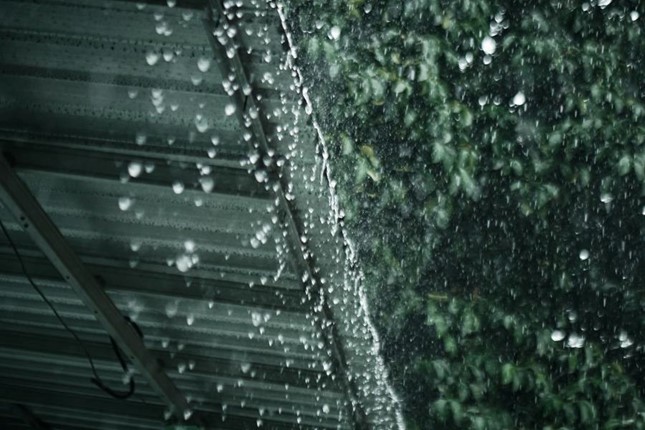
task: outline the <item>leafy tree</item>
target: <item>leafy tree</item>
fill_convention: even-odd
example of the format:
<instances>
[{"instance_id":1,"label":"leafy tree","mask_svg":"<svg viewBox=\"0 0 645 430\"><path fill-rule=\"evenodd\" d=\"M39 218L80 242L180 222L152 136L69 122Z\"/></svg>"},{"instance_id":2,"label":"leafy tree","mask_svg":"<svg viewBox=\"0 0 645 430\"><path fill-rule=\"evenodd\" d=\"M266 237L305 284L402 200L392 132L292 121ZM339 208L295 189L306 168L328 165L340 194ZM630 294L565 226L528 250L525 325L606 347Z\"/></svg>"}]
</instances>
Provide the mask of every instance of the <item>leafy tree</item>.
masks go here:
<instances>
[{"instance_id":1,"label":"leafy tree","mask_svg":"<svg viewBox=\"0 0 645 430\"><path fill-rule=\"evenodd\" d=\"M644 5L636 1L575 1L405 0L289 0L288 11L300 49L300 61L333 152L332 162L348 226L357 238L376 319L384 339L384 354L403 397L410 429L645 429L645 262L645 145L645 64Z\"/></svg>"}]
</instances>

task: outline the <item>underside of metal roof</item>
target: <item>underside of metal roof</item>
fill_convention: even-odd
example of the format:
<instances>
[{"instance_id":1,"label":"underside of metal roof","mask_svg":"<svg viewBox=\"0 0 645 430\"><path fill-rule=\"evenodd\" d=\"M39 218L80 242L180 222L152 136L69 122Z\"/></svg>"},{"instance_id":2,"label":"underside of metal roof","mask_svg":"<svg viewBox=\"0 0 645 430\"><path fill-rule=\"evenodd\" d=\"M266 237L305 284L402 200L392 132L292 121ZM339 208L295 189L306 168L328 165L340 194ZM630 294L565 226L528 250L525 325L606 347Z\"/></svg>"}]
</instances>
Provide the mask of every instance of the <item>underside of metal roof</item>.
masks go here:
<instances>
[{"instance_id":1,"label":"underside of metal roof","mask_svg":"<svg viewBox=\"0 0 645 430\"><path fill-rule=\"evenodd\" d=\"M0 0L0 138L2 181L0 218L10 237L0 236L0 426L4 429L41 428L66 429L156 429L177 423L212 429L393 428L397 418L364 304L360 299L360 279L346 257L347 247L339 228L338 211L326 177L316 132L306 111L282 23L275 4L261 0L226 1ZM137 386L127 400L113 398L93 384L88 354L105 385L124 392L130 376ZM28 278L31 278L71 330L66 330ZM116 354L122 350L129 358L129 371L124 373Z\"/></svg>"}]
</instances>

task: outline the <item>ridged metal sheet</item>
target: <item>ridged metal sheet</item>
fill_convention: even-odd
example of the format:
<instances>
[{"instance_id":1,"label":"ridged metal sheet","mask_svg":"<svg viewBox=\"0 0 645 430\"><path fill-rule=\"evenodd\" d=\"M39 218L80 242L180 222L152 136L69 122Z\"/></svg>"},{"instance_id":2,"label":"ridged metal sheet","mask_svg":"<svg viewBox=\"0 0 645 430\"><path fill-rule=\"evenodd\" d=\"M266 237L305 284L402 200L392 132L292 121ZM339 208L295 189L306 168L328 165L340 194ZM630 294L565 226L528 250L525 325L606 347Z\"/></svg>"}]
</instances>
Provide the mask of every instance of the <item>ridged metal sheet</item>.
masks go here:
<instances>
[{"instance_id":1,"label":"ridged metal sheet","mask_svg":"<svg viewBox=\"0 0 645 430\"><path fill-rule=\"evenodd\" d=\"M289 160L287 196L302 234L288 230L269 186L254 170L248 134L234 115L226 115L232 100L226 91L231 79L220 75L213 59L207 71L199 71L198 60L213 56L203 21L205 2L180 0L171 8L158 1L74 0L0 1L0 147L15 165L18 173L90 271L96 275L118 308L141 327L146 343L210 429L359 428L369 423L376 428L392 428L393 414L380 383L371 336L354 290L346 288L342 240L332 225L328 189L320 174L323 162L316 153L316 134L306 118L290 67L286 67L286 42L277 12L263 0L225 1L224 5L236 18L240 57L253 88L270 145L279 157ZM136 395L127 401L112 399L90 383L90 366L80 347L63 328L26 279L12 249L3 237L0 241L0 419L2 429L28 428L15 410L18 404L54 429L162 429L170 412L138 373ZM111 387L124 387L122 372L103 328L1 204L0 216L19 249L29 273L73 330L82 338L102 377ZM308 240L317 263L316 274L327 281L322 295L329 297L335 320L319 317L303 282L302 261L288 244ZM322 328L332 327L347 350L335 355ZM355 407L368 411L365 423L356 422Z\"/></svg>"}]
</instances>

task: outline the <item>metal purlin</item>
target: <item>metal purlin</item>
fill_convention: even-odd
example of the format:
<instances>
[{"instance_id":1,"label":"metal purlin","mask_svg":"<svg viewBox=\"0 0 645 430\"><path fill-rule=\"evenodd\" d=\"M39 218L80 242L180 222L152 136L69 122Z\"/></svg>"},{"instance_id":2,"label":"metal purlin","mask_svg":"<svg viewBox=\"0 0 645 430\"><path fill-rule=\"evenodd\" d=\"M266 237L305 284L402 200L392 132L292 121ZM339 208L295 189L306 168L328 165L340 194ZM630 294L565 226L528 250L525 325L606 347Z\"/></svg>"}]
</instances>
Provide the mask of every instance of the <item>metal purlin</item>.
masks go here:
<instances>
[{"instance_id":1,"label":"metal purlin","mask_svg":"<svg viewBox=\"0 0 645 430\"><path fill-rule=\"evenodd\" d=\"M230 36L224 31L233 27L227 14L235 15L226 11L219 0L208 0L204 25L217 64L222 78L228 80L230 75L239 88L230 95L236 106L235 114L243 129L249 129L253 138L248 140L250 150L259 152L259 160L270 160L267 187L272 194L276 202L278 213L286 232L286 239L291 251L296 255L295 263L298 273L305 275L302 283L317 326L331 352L332 367L339 376L350 404L353 424L356 429L365 430L370 428L366 414L357 396L357 388L350 375L343 346L340 342L332 310L327 302L321 289L321 283L314 266L312 254L300 240L301 235L292 210L285 195L283 183L286 179L276 161L276 153L269 145L264 128L260 119L260 112L253 94L253 89L250 83L239 55L235 35ZM221 37L215 36L221 30Z\"/></svg>"}]
</instances>

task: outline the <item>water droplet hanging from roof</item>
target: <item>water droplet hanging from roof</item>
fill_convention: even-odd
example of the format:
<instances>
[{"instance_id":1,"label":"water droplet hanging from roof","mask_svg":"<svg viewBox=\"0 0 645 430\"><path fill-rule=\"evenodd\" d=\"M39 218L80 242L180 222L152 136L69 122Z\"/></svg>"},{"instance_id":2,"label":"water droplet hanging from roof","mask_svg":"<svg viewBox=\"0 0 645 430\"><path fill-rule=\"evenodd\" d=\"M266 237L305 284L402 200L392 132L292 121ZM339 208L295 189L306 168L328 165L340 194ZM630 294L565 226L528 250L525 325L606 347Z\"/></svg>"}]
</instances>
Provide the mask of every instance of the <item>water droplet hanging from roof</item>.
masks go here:
<instances>
[{"instance_id":1,"label":"water droplet hanging from roof","mask_svg":"<svg viewBox=\"0 0 645 430\"><path fill-rule=\"evenodd\" d=\"M200 184L204 192L208 193L212 192L213 189L215 184L213 178L209 177L203 177L199 179Z\"/></svg>"},{"instance_id":2,"label":"water droplet hanging from roof","mask_svg":"<svg viewBox=\"0 0 645 430\"><path fill-rule=\"evenodd\" d=\"M155 65L158 62L159 58L159 54L154 51L150 50L146 52L145 59L147 64L151 66Z\"/></svg>"},{"instance_id":3,"label":"water droplet hanging from roof","mask_svg":"<svg viewBox=\"0 0 645 430\"><path fill-rule=\"evenodd\" d=\"M124 196L125 197L121 197L118 199L118 203L120 210L125 211L129 210L135 201L130 197Z\"/></svg>"},{"instance_id":4,"label":"water droplet hanging from roof","mask_svg":"<svg viewBox=\"0 0 645 430\"><path fill-rule=\"evenodd\" d=\"M135 141L137 145L143 145L146 143L147 139L146 133L140 132L138 133L137 133L135 137Z\"/></svg>"},{"instance_id":5,"label":"water droplet hanging from roof","mask_svg":"<svg viewBox=\"0 0 645 430\"><path fill-rule=\"evenodd\" d=\"M200 57L197 62L198 69L202 72L207 72L210 68L211 64L211 60L209 58L205 57Z\"/></svg>"},{"instance_id":6,"label":"water droplet hanging from roof","mask_svg":"<svg viewBox=\"0 0 645 430\"><path fill-rule=\"evenodd\" d=\"M184 190L185 187L182 181L176 180L178 181L174 181L172 185L173 192L176 194L181 194Z\"/></svg>"},{"instance_id":7,"label":"water droplet hanging from roof","mask_svg":"<svg viewBox=\"0 0 645 430\"><path fill-rule=\"evenodd\" d=\"M138 161L133 161L128 164L128 173L131 177L135 178L139 176L141 173L143 169L142 163Z\"/></svg>"}]
</instances>

